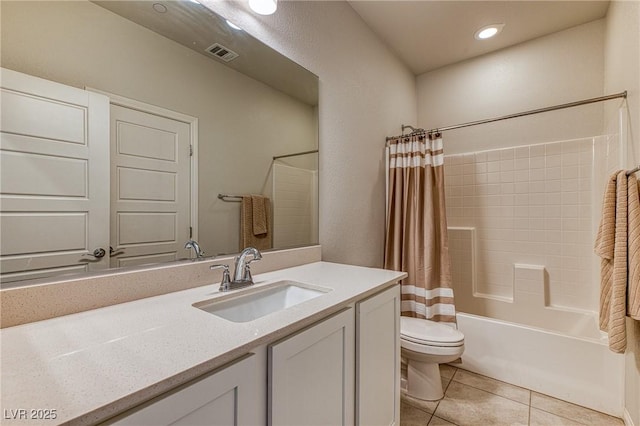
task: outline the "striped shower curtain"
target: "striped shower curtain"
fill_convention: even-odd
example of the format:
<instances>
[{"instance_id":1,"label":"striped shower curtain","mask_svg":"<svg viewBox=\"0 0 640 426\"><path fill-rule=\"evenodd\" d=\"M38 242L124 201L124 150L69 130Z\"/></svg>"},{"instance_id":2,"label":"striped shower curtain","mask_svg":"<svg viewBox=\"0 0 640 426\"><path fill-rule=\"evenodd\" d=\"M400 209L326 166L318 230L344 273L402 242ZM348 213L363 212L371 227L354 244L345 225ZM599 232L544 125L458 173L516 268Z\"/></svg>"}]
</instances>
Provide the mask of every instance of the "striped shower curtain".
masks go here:
<instances>
[{"instance_id":1,"label":"striped shower curtain","mask_svg":"<svg viewBox=\"0 0 640 426\"><path fill-rule=\"evenodd\" d=\"M388 269L408 272L408 277L401 282L401 310L403 315L447 323L455 323L455 311L450 266L446 217L445 211L443 142L440 134L423 134L393 138L387 143L387 219L384 266Z\"/></svg>"}]
</instances>

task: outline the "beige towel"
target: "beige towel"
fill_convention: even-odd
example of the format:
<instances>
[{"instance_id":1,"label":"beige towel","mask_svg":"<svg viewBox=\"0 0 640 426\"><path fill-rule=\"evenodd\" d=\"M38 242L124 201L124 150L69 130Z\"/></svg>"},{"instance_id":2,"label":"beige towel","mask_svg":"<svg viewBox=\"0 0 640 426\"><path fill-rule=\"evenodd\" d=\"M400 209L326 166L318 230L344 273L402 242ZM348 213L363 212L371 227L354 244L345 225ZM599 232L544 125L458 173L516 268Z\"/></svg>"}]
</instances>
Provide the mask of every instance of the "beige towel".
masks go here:
<instances>
[{"instance_id":1,"label":"beige towel","mask_svg":"<svg viewBox=\"0 0 640 426\"><path fill-rule=\"evenodd\" d=\"M272 234L270 222L270 202L268 198L264 197L263 203L261 208L263 209L267 232L256 235L254 231L254 216L255 210L253 204L253 195L242 196L240 223L240 242L239 251L247 247L253 247L260 250L264 250L272 248L271 235Z\"/></svg>"},{"instance_id":2,"label":"beige towel","mask_svg":"<svg viewBox=\"0 0 640 426\"><path fill-rule=\"evenodd\" d=\"M608 332L609 340L609 347L613 352L622 353L626 350L626 326L625 322L626 306L627 266L627 205L628 201L627 180L625 171L619 171L611 176L605 191L602 209L602 216L595 244L595 252L601 259L600 311L599 322L600 329Z\"/></svg>"},{"instance_id":3,"label":"beige towel","mask_svg":"<svg viewBox=\"0 0 640 426\"><path fill-rule=\"evenodd\" d=\"M640 320L640 204L639 185L636 176L632 174L628 179L628 219L629 239L628 243L629 275L627 294L627 315L636 320Z\"/></svg>"},{"instance_id":4,"label":"beige towel","mask_svg":"<svg viewBox=\"0 0 640 426\"><path fill-rule=\"evenodd\" d=\"M252 203L252 209L253 219L252 226L254 235L257 236L268 233L267 205L269 201L269 198L259 195L251 195Z\"/></svg>"}]
</instances>

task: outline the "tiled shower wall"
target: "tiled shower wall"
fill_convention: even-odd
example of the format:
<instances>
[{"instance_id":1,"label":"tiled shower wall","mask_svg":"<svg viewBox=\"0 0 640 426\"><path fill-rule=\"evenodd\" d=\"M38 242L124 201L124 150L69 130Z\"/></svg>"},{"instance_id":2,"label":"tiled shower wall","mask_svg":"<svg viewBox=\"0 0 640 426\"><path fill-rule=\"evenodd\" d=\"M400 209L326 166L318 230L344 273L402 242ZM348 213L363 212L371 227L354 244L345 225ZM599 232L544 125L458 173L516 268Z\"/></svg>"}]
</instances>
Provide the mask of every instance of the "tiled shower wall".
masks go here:
<instances>
[{"instance_id":1,"label":"tiled shower wall","mask_svg":"<svg viewBox=\"0 0 640 426\"><path fill-rule=\"evenodd\" d=\"M601 136L592 138L445 156L445 180L446 202L455 287L471 291L475 299L489 298L513 302L517 292L516 283L525 283L517 277L526 270L541 270L539 281L527 280L524 294L538 294L543 305L573 309L596 311L598 298L597 267L599 260L593 254L592 246L599 217L599 206L608 171L617 160L615 137ZM594 184L594 175L600 180Z\"/></svg>"},{"instance_id":2,"label":"tiled shower wall","mask_svg":"<svg viewBox=\"0 0 640 426\"><path fill-rule=\"evenodd\" d=\"M286 165L274 163L273 168L272 194L273 206L273 247L293 247L317 243L317 207L317 171Z\"/></svg>"}]
</instances>

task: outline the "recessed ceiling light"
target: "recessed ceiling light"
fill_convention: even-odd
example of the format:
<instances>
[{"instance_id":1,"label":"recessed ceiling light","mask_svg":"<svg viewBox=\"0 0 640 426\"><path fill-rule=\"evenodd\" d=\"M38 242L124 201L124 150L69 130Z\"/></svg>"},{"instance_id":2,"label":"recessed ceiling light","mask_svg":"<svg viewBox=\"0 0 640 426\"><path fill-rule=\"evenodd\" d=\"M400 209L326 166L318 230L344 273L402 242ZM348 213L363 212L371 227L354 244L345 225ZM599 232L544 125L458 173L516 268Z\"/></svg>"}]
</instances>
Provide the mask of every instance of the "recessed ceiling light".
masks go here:
<instances>
[{"instance_id":1,"label":"recessed ceiling light","mask_svg":"<svg viewBox=\"0 0 640 426\"><path fill-rule=\"evenodd\" d=\"M160 3L154 3L152 6L155 11L159 13L166 13L167 11L167 7L164 5Z\"/></svg>"},{"instance_id":2,"label":"recessed ceiling light","mask_svg":"<svg viewBox=\"0 0 640 426\"><path fill-rule=\"evenodd\" d=\"M492 24L483 27L478 30L474 35L475 39L480 40L487 39L493 37L502 31L505 24Z\"/></svg>"},{"instance_id":3,"label":"recessed ceiling light","mask_svg":"<svg viewBox=\"0 0 640 426\"><path fill-rule=\"evenodd\" d=\"M277 9L277 0L249 0L249 5L252 10L257 13L263 15L270 15L274 13Z\"/></svg>"},{"instance_id":4,"label":"recessed ceiling light","mask_svg":"<svg viewBox=\"0 0 640 426\"><path fill-rule=\"evenodd\" d=\"M241 30L243 29L232 22L228 20L226 20L227 25L236 30Z\"/></svg>"}]
</instances>

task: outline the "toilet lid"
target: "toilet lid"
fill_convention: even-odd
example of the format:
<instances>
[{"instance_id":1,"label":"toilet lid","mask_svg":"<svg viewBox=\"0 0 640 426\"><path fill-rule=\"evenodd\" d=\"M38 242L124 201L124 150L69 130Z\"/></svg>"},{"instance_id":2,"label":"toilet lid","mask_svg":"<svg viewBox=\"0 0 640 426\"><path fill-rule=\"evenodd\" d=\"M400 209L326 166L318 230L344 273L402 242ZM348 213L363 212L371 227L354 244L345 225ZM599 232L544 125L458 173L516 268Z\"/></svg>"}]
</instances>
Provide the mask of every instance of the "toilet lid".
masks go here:
<instances>
[{"instance_id":1,"label":"toilet lid","mask_svg":"<svg viewBox=\"0 0 640 426\"><path fill-rule=\"evenodd\" d=\"M435 346L458 346L462 344L464 340L464 334L450 326L422 319L407 317L401 317L401 338L417 343L425 344Z\"/></svg>"}]
</instances>

